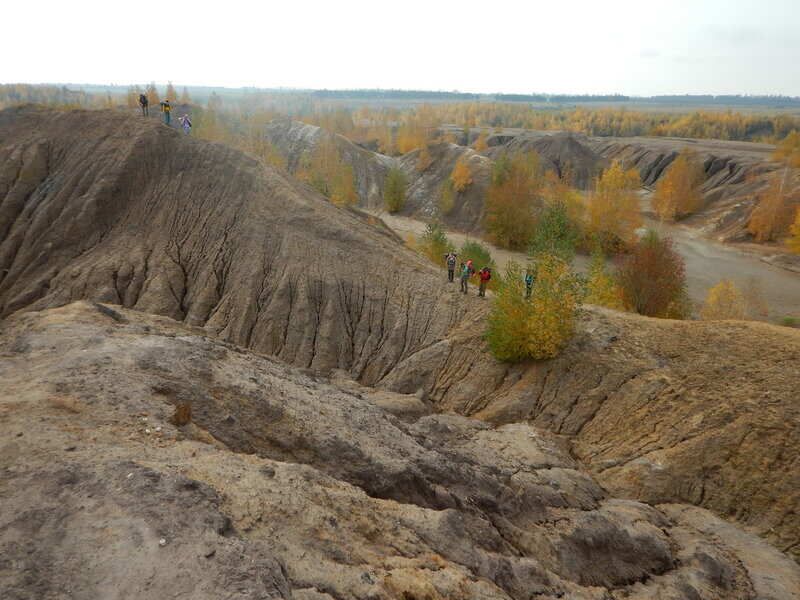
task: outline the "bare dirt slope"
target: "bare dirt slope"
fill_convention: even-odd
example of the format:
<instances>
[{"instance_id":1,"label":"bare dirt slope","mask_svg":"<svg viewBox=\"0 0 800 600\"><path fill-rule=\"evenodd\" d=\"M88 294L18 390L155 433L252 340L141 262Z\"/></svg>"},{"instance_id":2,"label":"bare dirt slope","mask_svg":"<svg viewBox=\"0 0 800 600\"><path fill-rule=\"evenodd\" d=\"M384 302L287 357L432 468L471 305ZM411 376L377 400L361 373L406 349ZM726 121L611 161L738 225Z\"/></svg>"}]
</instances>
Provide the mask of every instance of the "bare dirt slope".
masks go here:
<instances>
[{"instance_id":1,"label":"bare dirt slope","mask_svg":"<svg viewBox=\"0 0 800 600\"><path fill-rule=\"evenodd\" d=\"M287 160L287 168L292 174L296 171L304 157L310 155L322 139L328 138L334 141L343 161L352 166L360 205L367 208L378 208L383 206L383 190L385 178L388 171L396 163L392 158L357 146L343 136L330 133L319 127L287 119L276 119L265 127L264 134L267 140L274 145Z\"/></svg>"},{"instance_id":2,"label":"bare dirt slope","mask_svg":"<svg viewBox=\"0 0 800 600\"><path fill-rule=\"evenodd\" d=\"M335 141L343 161L352 166L359 198L359 206L368 210L379 210L383 208L383 188L387 171L394 166L405 173L407 181L406 201L401 214L428 220L439 217L450 226L467 231L481 230L485 192L489 183L492 161L465 147L448 143L430 145L430 164L422 169L419 164L419 151L413 151L400 157L394 158L359 147L342 136L333 134L318 127L299 122L282 119L278 119L267 125L264 132L265 137L286 157L290 174L295 172L303 156L312 152L322 138L327 137ZM442 185L447 182L456 163L461 157L468 162L472 171L473 184L455 197L453 209L445 214L439 211L439 198Z\"/></svg>"},{"instance_id":3,"label":"bare dirt slope","mask_svg":"<svg viewBox=\"0 0 800 600\"><path fill-rule=\"evenodd\" d=\"M0 323L0 425L5 434L0 443L0 582L5 598L176 598L391 599L555 599L790 599L800 594L800 567L757 538L725 524L704 510L678 505L652 506L611 497L566 454L558 439L525 423L495 427L463 417L430 414L416 398L369 390L347 380L326 381L206 336L204 331L138 312L82 302L57 309L17 314ZM191 420L180 421L176 406L191 404Z\"/></svg>"},{"instance_id":4,"label":"bare dirt slope","mask_svg":"<svg viewBox=\"0 0 800 600\"><path fill-rule=\"evenodd\" d=\"M83 298L116 303L203 326L222 338L278 356L294 364L319 369L346 368L368 382L376 382L402 358L443 337L452 324L459 321L470 304L440 284L432 266L402 247L387 230L368 226L361 215L336 208L307 187L230 148L191 139L150 120L103 111L54 112L34 108L0 112L0 316L22 308L54 306Z\"/></svg>"},{"instance_id":5,"label":"bare dirt slope","mask_svg":"<svg viewBox=\"0 0 800 600\"><path fill-rule=\"evenodd\" d=\"M312 191L240 153L220 145L192 140L158 124L107 112L62 112L25 109L0 112L0 230L0 311L4 313L59 306L81 299L112 303L203 327L206 333L322 374L341 368L360 383L427 399L430 408L479 417L495 423L531 422L568 438L576 454L617 494L659 502L690 502L750 526L786 552L798 554L798 422L796 391L800 385L795 365L800 349L799 332L756 324L660 322L591 308L585 312L578 335L560 359L513 366L497 363L487 353L482 336L487 304L472 296L462 297L433 269L384 230L370 226L360 215L334 207ZM285 444L285 453L311 451L292 449L297 440Z\"/></svg>"}]
</instances>

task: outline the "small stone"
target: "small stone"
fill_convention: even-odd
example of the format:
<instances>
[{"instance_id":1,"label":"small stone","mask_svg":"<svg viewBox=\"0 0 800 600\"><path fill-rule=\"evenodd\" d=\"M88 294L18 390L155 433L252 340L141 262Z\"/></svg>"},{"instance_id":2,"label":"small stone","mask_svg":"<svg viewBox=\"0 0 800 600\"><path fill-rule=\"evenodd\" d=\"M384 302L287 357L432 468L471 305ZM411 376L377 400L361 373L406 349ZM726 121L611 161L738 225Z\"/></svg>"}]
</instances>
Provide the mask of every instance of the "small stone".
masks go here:
<instances>
[{"instance_id":1,"label":"small stone","mask_svg":"<svg viewBox=\"0 0 800 600\"><path fill-rule=\"evenodd\" d=\"M148 434L152 433L151 432L149 428L147 428L146 430L145 428L145 433Z\"/></svg>"},{"instance_id":2,"label":"small stone","mask_svg":"<svg viewBox=\"0 0 800 600\"><path fill-rule=\"evenodd\" d=\"M130 473L125 477L128 479L129 479L133 477L133 473L132 472Z\"/></svg>"},{"instance_id":3,"label":"small stone","mask_svg":"<svg viewBox=\"0 0 800 600\"><path fill-rule=\"evenodd\" d=\"M65 448L65 451L70 452L76 450L76 446L72 445Z\"/></svg>"},{"instance_id":4,"label":"small stone","mask_svg":"<svg viewBox=\"0 0 800 600\"><path fill-rule=\"evenodd\" d=\"M161 432L162 428L159 426L155 428L156 433L157 432Z\"/></svg>"},{"instance_id":5,"label":"small stone","mask_svg":"<svg viewBox=\"0 0 800 600\"><path fill-rule=\"evenodd\" d=\"M216 552L216 548L212 548L208 547L204 552L203 556L206 558L210 558L214 556Z\"/></svg>"},{"instance_id":6,"label":"small stone","mask_svg":"<svg viewBox=\"0 0 800 600\"><path fill-rule=\"evenodd\" d=\"M159 546L163 547L163 546L167 545L165 544L167 543L165 538L161 538L160 540L159 538Z\"/></svg>"}]
</instances>

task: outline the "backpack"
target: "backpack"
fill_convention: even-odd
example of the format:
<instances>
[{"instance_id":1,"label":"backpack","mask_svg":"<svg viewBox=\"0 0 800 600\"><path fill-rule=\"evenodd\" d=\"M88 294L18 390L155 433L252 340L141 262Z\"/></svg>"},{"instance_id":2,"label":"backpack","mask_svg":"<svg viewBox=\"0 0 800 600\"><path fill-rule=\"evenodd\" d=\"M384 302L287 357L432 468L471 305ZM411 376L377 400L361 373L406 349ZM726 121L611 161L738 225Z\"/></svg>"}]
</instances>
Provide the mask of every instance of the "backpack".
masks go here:
<instances>
[{"instance_id":1,"label":"backpack","mask_svg":"<svg viewBox=\"0 0 800 600\"><path fill-rule=\"evenodd\" d=\"M456 256L450 253L447 257L447 264L449 268L454 268L456 264Z\"/></svg>"},{"instance_id":2,"label":"backpack","mask_svg":"<svg viewBox=\"0 0 800 600\"><path fill-rule=\"evenodd\" d=\"M147 97L143 94L140 94L139 99L140 104L145 105L149 104L148 103Z\"/></svg>"}]
</instances>

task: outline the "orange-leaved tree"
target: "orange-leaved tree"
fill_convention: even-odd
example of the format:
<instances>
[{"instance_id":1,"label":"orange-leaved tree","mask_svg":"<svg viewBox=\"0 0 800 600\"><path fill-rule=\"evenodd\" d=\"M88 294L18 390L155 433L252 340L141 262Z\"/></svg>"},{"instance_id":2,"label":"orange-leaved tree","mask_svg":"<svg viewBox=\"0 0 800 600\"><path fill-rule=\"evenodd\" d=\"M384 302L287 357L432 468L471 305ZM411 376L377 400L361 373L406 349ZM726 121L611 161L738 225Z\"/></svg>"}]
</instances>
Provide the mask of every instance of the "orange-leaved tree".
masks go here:
<instances>
[{"instance_id":1,"label":"orange-leaved tree","mask_svg":"<svg viewBox=\"0 0 800 600\"><path fill-rule=\"evenodd\" d=\"M157 108L160 102L159 95L155 83L151 82L147 87L145 93L147 97L149 104L152 108L154 106Z\"/></svg>"},{"instance_id":2,"label":"orange-leaved tree","mask_svg":"<svg viewBox=\"0 0 800 600\"><path fill-rule=\"evenodd\" d=\"M788 196L785 190L788 186L788 169L785 169L782 175L776 174L770 180L767 188L758 195L758 201L749 219L747 228L757 242L769 242L785 236L788 232L791 225L793 215Z\"/></svg>"},{"instance_id":3,"label":"orange-leaved tree","mask_svg":"<svg viewBox=\"0 0 800 600\"><path fill-rule=\"evenodd\" d=\"M643 225L639 207L638 190L641 184L638 172L634 169L625 170L620 162L615 161L596 181L594 190L589 198L588 211L588 226L589 232L607 252L617 252L632 246L636 241L636 230Z\"/></svg>"},{"instance_id":4,"label":"orange-leaved tree","mask_svg":"<svg viewBox=\"0 0 800 600\"><path fill-rule=\"evenodd\" d=\"M541 196L543 181L539 157L535 152L510 156L502 155L497 159L493 167L491 184L488 190L485 205L484 225L490 239L499 246L519 250L526 249L533 235L542 203Z\"/></svg>"},{"instance_id":5,"label":"orange-leaved tree","mask_svg":"<svg viewBox=\"0 0 800 600\"><path fill-rule=\"evenodd\" d=\"M800 254L800 206L796 211L794 221L790 228L790 236L786 243L792 252Z\"/></svg>"},{"instance_id":6,"label":"orange-leaved tree","mask_svg":"<svg viewBox=\"0 0 800 600\"><path fill-rule=\"evenodd\" d=\"M690 313L686 285L684 260L674 249L670 238L662 238L653 230L646 233L633 247L629 256L624 260L617 273L617 280L622 291L624 300L627 307L643 315L666 318L685 318Z\"/></svg>"},{"instance_id":7,"label":"orange-leaved tree","mask_svg":"<svg viewBox=\"0 0 800 600\"><path fill-rule=\"evenodd\" d=\"M450 179L456 192L460 193L466 190L473 182L472 174L467 158L463 156L457 160L450 176Z\"/></svg>"},{"instance_id":8,"label":"orange-leaved tree","mask_svg":"<svg viewBox=\"0 0 800 600\"><path fill-rule=\"evenodd\" d=\"M351 205L356 203L358 199L353 168L341 158L335 139L332 135L324 135L317 143L310 155L306 154L301 161L296 174L298 178L307 182L337 205Z\"/></svg>"},{"instance_id":9,"label":"orange-leaved tree","mask_svg":"<svg viewBox=\"0 0 800 600\"><path fill-rule=\"evenodd\" d=\"M704 171L695 154L686 147L673 161L659 181L656 186L652 202L653 208L661 220L672 220L681 218L694 212L702 206L702 200L701 186L704 180Z\"/></svg>"},{"instance_id":10,"label":"orange-leaved tree","mask_svg":"<svg viewBox=\"0 0 800 600\"><path fill-rule=\"evenodd\" d=\"M473 147L476 151L482 153L488 150L488 146L486 133L482 131L474 142Z\"/></svg>"},{"instance_id":11,"label":"orange-leaved tree","mask_svg":"<svg viewBox=\"0 0 800 600\"><path fill-rule=\"evenodd\" d=\"M773 155L774 159L783 162L788 166L796 168L800 168L800 132L795 130L789 133L778 145Z\"/></svg>"},{"instance_id":12,"label":"orange-leaved tree","mask_svg":"<svg viewBox=\"0 0 800 600\"><path fill-rule=\"evenodd\" d=\"M590 304L608 307L617 310L625 310L625 305L622 290L618 284L612 273L609 272L604 255L597 249L593 255L587 282L587 295L585 301Z\"/></svg>"},{"instance_id":13,"label":"orange-leaved tree","mask_svg":"<svg viewBox=\"0 0 800 600\"><path fill-rule=\"evenodd\" d=\"M708 293L704 304L701 310L701 317L705 320L714 320L741 319L745 318L746 306L745 299L732 281L726 279L721 281L710 289Z\"/></svg>"}]
</instances>

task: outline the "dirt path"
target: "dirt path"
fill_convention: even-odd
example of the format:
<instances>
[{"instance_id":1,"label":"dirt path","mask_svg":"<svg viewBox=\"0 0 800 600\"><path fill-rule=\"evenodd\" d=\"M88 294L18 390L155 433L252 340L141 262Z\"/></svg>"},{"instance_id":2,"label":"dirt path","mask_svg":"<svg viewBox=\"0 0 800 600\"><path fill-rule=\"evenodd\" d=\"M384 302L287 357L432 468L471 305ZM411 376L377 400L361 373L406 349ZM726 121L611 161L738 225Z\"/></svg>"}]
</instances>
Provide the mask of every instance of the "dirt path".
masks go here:
<instances>
[{"instance_id":1,"label":"dirt path","mask_svg":"<svg viewBox=\"0 0 800 600\"><path fill-rule=\"evenodd\" d=\"M680 225L660 223L648 216L649 203L647 196L643 194L643 206L646 226L654 228L661 234L672 238L678 251L684 257L690 297L695 304L702 304L710 288L722 279L732 279L741 290L763 298L768 310L768 319L774 320L789 316L800 318L800 275L764 262L757 256L723 244L702 238L698 231ZM427 224L416 219L379 212L372 213L380 218L393 230L404 238L409 234L417 236L423 233ZM504 272L507 263L512 260L524 264L528 258L525 253L509 251L480 240L490 251L500 271ZM461 246L466 239L480 239L457 231L447 231L448 236L456 246ZM586 272L590 258L579 255L576 259L576 269Z\"/></svg>"}]
</instances>

